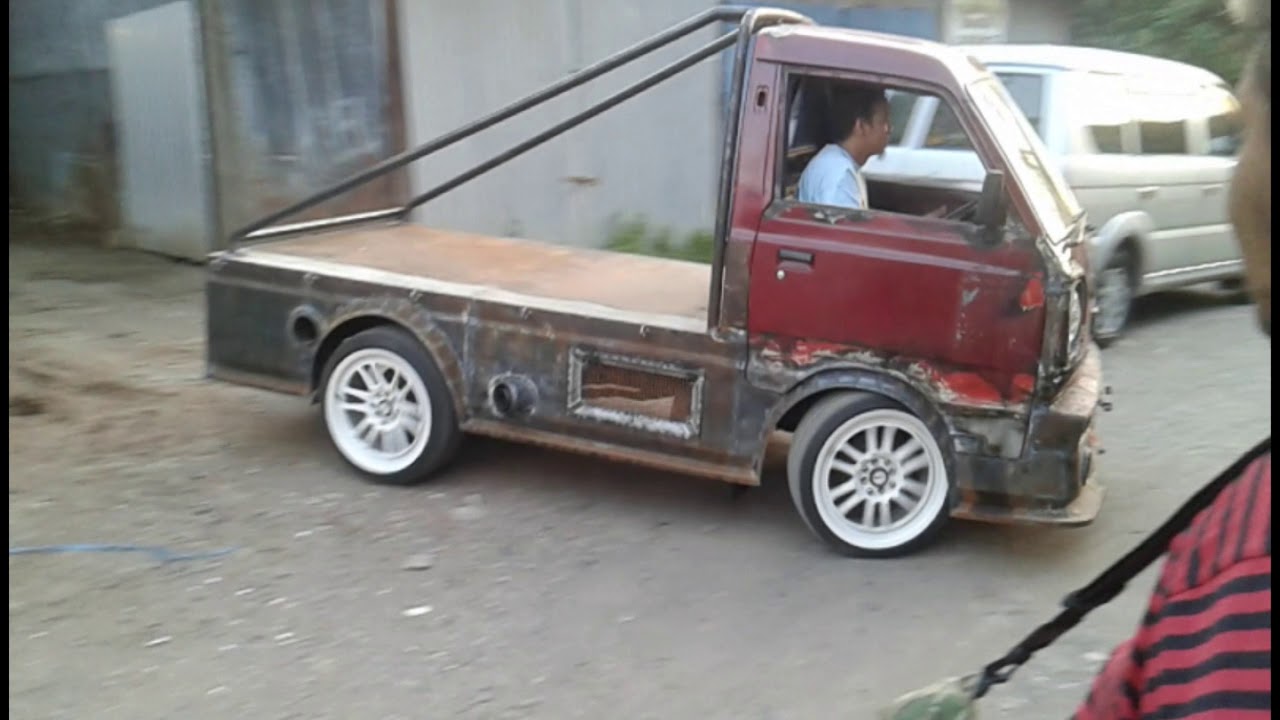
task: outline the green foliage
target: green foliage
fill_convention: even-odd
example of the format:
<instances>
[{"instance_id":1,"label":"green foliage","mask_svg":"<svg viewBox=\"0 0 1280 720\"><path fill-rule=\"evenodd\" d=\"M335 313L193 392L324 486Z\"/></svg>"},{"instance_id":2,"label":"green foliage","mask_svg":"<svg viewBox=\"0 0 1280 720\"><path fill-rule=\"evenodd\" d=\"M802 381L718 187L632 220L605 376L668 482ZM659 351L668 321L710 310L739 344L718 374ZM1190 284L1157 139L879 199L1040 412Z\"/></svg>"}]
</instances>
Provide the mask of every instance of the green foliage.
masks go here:
<instances>
[{"instance_id":1,"label":"green foliage","mask_svg":"<svg viewBox=\"0 0 1280 720\"><path fill-rule=\"evenodd\" d=\"M677 239L674 233L666 228L652 228L640 218L630 218L617 222L605 245L605 249L617 252L654 256L709 264L712 260L714 240L711 233L704 231L695 231Z\"/></svg>"},{"instance_id":2,"label":"green foliage","mask_svg":"<svg viewBox=\"0 0 1280 720\"><path fill-rule=\"evenodd\" d=\"M1233 85L1238 81L1248 46L1248 38L1232 22L1223 0L1084 0L1078 5L1073 30L1076 44L1128 51L1181 61L1213 71Z\"/></svg>"}]
</instances>

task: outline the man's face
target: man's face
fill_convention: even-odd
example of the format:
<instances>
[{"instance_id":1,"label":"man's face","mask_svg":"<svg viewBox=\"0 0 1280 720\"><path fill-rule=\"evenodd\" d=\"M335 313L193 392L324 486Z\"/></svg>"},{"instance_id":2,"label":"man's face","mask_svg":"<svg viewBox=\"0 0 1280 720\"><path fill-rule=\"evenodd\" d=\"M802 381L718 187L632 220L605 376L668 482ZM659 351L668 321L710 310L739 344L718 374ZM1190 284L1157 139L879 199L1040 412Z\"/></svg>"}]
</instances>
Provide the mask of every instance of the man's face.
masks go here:
<instances>
[{"instance_id":1,"label":"man's face","mask_svg":"<svg viewBox=\"0 0 1280 720\"><path fill-rule=\"evenodd\" d=\"M1271 159L1270 98L1264 98L1255 82L1256 74L1247 71L1238 90L1243 108L1245 133L1236 170L1231 184L1230 203L1231 220L1242 251L1249 290L1256 303L1259 321L1265 333L1270 336L1271 265L1270 256L1271 224Z\"/></svg>"},{"instance_id":2,"label":"man's face","mask_svg":"<svg viewBox=\"0 0 1280 720\"><path fill-rule=\"evenodd\" d=\"M889 109L887 103L880 102L876 104L870 123L858 122L856 131L862 134L864 145L868 150L868 155L872 157L882 155L887 147L892 128L889 119Z\"/></svg>"}]
</instances>

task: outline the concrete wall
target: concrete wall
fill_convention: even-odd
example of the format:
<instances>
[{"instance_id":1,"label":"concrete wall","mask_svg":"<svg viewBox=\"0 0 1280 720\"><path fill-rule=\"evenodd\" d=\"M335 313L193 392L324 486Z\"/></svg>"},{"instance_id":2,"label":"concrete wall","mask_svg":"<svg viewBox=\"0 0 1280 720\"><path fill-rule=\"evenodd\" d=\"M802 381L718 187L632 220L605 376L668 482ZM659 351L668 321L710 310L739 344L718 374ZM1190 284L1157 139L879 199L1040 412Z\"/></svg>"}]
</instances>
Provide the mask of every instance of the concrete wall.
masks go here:
<instances>
[{"instance_id":1,"label":"concrete wall","mask_svg":"<svg viewBox=\"0 0 1280 720\"><path fill-rule=\"evenodd\" d=\"M9 0L9 166L11 199L47 214L75 220L114 225L116 214L114 146L104 21L163 4L169 0Z\"/></svg>"}]
</instances>

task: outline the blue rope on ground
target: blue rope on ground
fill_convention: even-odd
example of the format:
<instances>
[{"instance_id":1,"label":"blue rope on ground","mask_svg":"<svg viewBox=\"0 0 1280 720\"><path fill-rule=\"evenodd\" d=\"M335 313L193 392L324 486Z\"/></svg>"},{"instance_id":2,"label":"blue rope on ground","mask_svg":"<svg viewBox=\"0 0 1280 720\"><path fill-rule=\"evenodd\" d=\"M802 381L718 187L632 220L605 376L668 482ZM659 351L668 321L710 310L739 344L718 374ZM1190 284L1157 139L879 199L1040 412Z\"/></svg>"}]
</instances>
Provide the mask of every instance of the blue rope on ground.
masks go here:
<instances>
[{"instance_id":1,"label":"blue rope on ground","mask_svg":"<svg viewBox=\"0 0 1280 720\"><path fill-rule=\"evenodd\" d=\"M162 563L210 559L226 556L234 552L235 548L227 548L211 551L192 553L176 553L166 548L155 546L104 544L68 544L64 545L17 547L9 547L9 555L81 553L112 552L139 552L148 554Z\"/></svg>"}]
</instances>

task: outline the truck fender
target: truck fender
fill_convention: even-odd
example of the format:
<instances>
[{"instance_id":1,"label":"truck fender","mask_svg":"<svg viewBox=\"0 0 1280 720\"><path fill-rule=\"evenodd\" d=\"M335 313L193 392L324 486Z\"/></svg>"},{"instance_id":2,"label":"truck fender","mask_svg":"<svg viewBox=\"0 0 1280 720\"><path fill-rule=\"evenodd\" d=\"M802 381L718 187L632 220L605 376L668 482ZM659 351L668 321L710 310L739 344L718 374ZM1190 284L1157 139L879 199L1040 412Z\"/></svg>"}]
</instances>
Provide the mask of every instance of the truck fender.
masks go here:
<instances>
[{"instance_id":1,"label":"truck fender","mask_svg":"<svg viewBox=\"0 0 1280 720\"><path fill-rule=\"evenodd\" d=\"M907 381L879 372L852 367L824 369L809 376L794 385L778 399L768 413L765 425L765 434L758 446L755 467L762 468L770 434L780 428L784 419L798 423L801 418L794 413L804 414L821 396L840 391L861 391L882 395L898 403L921 419L938 438L946 462L949 475L954 476L954 450L951 425L933 402Z\"/></svg>"},{"instance_id":2,"label":"truck fender","mask_svg":"<svg viewBox=\"0 0 1280 720\"><path fill-rule=\"evenodd\" d=\"M1147 213L1139 211L1130 211L1113 216L1090 237L1089 254L1091 273L1095 274L1105 268L1115 252L1126 239L1132 238L1137 244L1139 263L1146 254L1146 240L1154 229L1154 222ZM1141 266L1137 272L1141 277Z\"/></svg>"},{"instance_id":3,"label":"truck fender","mask_svg":"<svg viewBox=\"0 0 1280 720\"><path fill-rule=\"evenodd\" d=\"M449 339L425 309L407 299L401 298L369 298L353 300L342 304L335 311L324 328L313 362L312 378L313 402L318 402L320 377L327 359L342 341L363 330L378 326L391 325L399 327L417 338L436 363L448 384L457 416L460 421L467 417L464 395L465 376L460 363Z\"/></svg>"}]
</instances>

